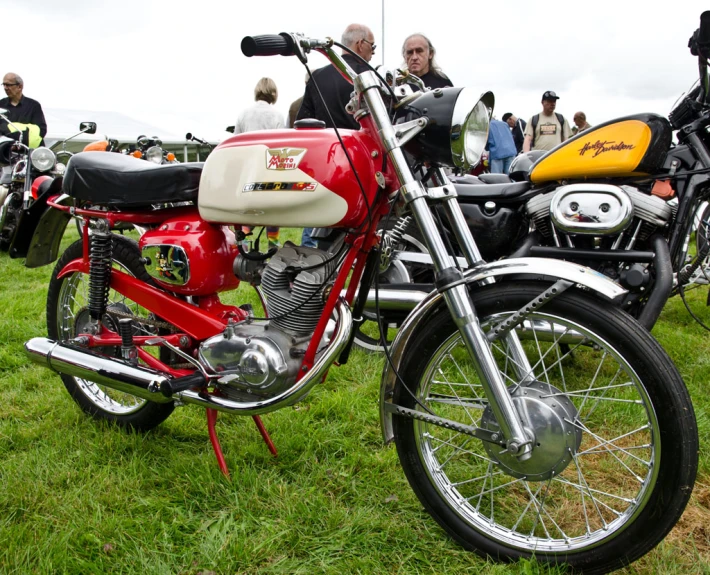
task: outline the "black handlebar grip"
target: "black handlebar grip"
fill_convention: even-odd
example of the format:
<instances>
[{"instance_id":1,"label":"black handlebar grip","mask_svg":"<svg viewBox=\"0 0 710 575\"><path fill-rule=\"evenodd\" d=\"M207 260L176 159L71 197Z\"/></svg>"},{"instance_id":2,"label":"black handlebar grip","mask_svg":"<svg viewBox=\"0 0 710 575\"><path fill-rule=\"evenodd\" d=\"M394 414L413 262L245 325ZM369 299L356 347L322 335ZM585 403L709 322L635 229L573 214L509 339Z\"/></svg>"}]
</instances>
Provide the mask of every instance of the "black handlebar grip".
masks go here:
<instances>
[{"instance_id":1,"label":"black handlebar grip","mask_svg":"<svg viewBox=\"0 0 710 575\"><path fill-rule=\"evenodd\" d=\"M248 57L257 56L272 56L276 55L289 56L295 55L295 44L293 38L288 33L282 33L278 35L268 35L250 36L244 37L241 43L241 49L243 54Z\"/></svg>"},{"instance_id":2,"label":"black handlebar grip","mask_svg":"<svg viewBox=\"0 0 710 575\"><path fill-rule=\"evenodd\" d=\"M710 11L706 11L701 14L700 21L700 26L698 36L698 42L702 45L706 45L710 44Z\"/></svg>"}]
</instances>

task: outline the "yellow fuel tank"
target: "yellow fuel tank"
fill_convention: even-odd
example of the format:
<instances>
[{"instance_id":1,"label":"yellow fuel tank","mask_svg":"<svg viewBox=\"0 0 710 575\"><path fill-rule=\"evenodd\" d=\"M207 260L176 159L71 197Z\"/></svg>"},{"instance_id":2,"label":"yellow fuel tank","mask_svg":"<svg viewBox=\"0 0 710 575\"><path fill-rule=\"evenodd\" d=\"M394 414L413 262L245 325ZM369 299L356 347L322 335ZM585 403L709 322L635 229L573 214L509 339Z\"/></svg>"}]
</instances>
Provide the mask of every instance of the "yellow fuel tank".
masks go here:
<instances>
[{"instance_id":1,"label":"yellow fuel tank","mask_svg":"<svg viewBox=\"0 0 710 575\"><path fill-rule=\"evenodd\" d=\"M564 142L539 159L533 166L530 173L530 180L536 184L557 180L579 180L636 176L652 174L662 166L666 154L671 144L672 132L669 122L661 116L653 114L639 114L613 120L593 127Z\"/></svg>"}]
</instances>

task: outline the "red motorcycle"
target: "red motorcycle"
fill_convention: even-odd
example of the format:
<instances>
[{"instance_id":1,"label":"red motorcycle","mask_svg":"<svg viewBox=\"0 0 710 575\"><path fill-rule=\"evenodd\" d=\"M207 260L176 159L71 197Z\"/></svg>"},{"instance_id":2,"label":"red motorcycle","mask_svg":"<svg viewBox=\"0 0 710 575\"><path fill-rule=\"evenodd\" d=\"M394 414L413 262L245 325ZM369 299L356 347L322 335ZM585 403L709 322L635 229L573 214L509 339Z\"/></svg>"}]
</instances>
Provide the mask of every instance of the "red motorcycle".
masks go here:
<instances>
[{"instance_id":1,"label":"red motorcycle","mask_svg":"<svg viewBox=\"0 0 710 575\"><path fill-rule=\"evenodd\" d=\"M332 364L347 362L355 330L365 311L410 307L407 290L369 291L379 267L377 224L393 209L413 214L436 269L436 288L408 316L388 354L381 385L380 412L386 442L394 440L406 476L424 506L449 534L469 550L506 561L527 557L601 574L629 563L653 548L677 522L688 500L697 467L698 440L693 409L682 379L663 349L633 319L609 303L625 291L600 273L563 261L530 258L491 263L483 262L456 200L456 186L449 181L443 167L467 169L476 164L485 145L494 96L459 87L415 93L407 84L393 89L372 69L357 76L334 48L336 43L285 34L244 38L241 49L247 56L296 55L305 63L311 50L324 54L355 87L348 109L363 127L358 131L324 129L319 121L305 120L291 129L242 134L224 141L203 164L156 165L115 154L77 154L67 168L61 196L54 197L34 236L27 265L45 265L58 258L59 239L72 213L86 218L83 236L60 256L49 285L47 307L48 335L26 342L28 356L58 373L77 404L92 416L140 431L158 426L180 404L206 408L209 434L222 471L228 473L215 431L217 412L252 416L272 451L276 450L258 416L297 403L327 376ZM343 231L326 251L287 243L266 253L244 251L231 226L333 227ZM242 280L258 288L266 311L258 318L249 305L225 305L218 295L236 288ZM469 272L462 273L443 241L432 205L441 205L468 261ZM146 227L138 243L109 232L118 220ZM426 187L413 176L404 151L417 162L427 165L435 185ZM155 210L151 206L185 201L192 205ZM98 209L77 208L87 202Z\"/></svg>"}]
</instances>

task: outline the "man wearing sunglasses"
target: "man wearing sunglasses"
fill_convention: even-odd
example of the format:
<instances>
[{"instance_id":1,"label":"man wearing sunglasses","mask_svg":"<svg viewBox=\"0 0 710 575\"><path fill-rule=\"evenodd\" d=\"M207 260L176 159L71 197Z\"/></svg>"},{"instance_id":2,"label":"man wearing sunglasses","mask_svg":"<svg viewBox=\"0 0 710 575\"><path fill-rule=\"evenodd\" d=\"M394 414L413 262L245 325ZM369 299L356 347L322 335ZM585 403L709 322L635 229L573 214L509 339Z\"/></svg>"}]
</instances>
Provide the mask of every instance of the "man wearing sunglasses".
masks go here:
<instances>
[{"instance_id":1,"label":"man wearing sunglasses","mask_svg":"<svg viewBox=\"0 0 710 575\"><path fill-rule=\"evenodd\" d=\"M344 109L350 99L353 88L333 65L329 65L314 71L306 86L303 101L297 116L297 120L312 118L323 121L328 128L359 129L359 124ZM368 27L360 24L350 24L342 35L341 43L365 61L370 62L376 50L374 35ZM357 74L362 73L367 69L366 65L358 58L344 50L343 58ZM323 99L318 95L318 89L322 95Z\"/></svg>"},{"instance_id":2,"label":"man wearing sunglasses","mask_svg":"<svg viewBox=\"0 0 710 575\"><path fill-rule=\"evenodd\" d=\"M22 131L18 132L4 120L0 118L0 135L19 140L21 136L23 142L34 148L44 145L43 139L47 132L46 121L40 103L23 95L23 79L15 73L7 73L3 78L3 87L7 97L0 100L0 107L7 110L7 118Z\"/></svg>"}]
</instances>

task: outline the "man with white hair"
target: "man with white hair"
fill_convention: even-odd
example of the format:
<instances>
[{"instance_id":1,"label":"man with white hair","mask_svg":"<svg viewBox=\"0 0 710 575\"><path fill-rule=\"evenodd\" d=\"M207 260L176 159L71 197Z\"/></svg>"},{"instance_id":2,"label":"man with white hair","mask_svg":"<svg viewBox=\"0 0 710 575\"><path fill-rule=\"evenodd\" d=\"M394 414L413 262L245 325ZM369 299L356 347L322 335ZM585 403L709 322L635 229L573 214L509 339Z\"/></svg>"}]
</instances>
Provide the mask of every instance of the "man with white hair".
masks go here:
<instances>
[{"instance_id":1,"label":"man with white hair","mask_svg":"<svg viewBox=\"0 0 710 575\"><path fill-rule=\"evenodd\" d=\"M451 81L443 72L436 61L436 50L430 40L424 35L420 33L416 33L407 37L404 42L402 48L402 54L408 71L421 79L427 87L434 89L454 86Z\"/></svg>"},{"instance_id":2,"label":"man with white hair","mask_svg":"<svg viewBox=\"0 0 710 575\"><path fill-rule=\"evenodd\" d=\"M350 100L353 87L332 64L330 64L313 72L312 77L307 83L302 104L297 116L297 120L312 118L323 121L329 129L335 127L356 130L360 128L359 124L345 111L345 107ZM372 32L368 27L361 24L350 24L342 35L341 43L367 62L371 60L374 54L376 47L374 36ZM367 70L366 66L357 58L344 51L343 58L354 71L359 74ZM322 94L324 102L320 98L314 82Z\"/></svg>"},{"instance_id":3,"label":"man with white hair","mask_svg":"<svg viewBox=\"0 0 710 575\"><path fill-rule=\"evenodd\" d=\"M2 84L7 97L0 100L0 108L8 110L6 115L13 124L21 130L21 135L14 127L9 125L5 120L0 119L0 135L19 140L22 133L22 140L32 148L38 147L44 144L43 139L47 131L46 123L41 106L38 102L23 95L24 84L22 78L14 73L7 73L3 78Z\"/></svg>"}]
</instances>

